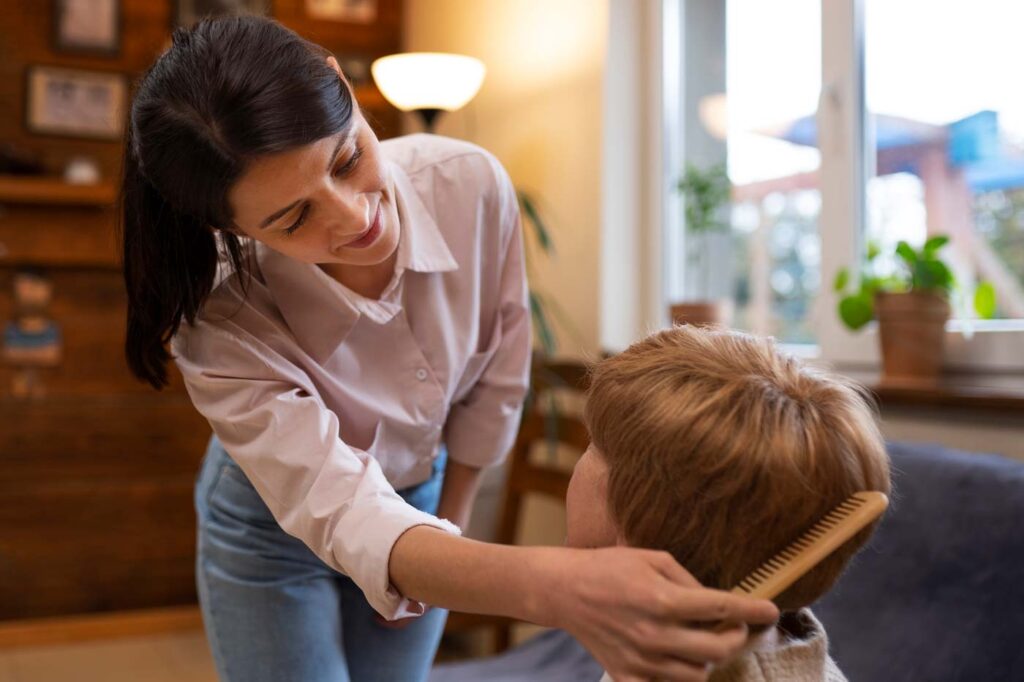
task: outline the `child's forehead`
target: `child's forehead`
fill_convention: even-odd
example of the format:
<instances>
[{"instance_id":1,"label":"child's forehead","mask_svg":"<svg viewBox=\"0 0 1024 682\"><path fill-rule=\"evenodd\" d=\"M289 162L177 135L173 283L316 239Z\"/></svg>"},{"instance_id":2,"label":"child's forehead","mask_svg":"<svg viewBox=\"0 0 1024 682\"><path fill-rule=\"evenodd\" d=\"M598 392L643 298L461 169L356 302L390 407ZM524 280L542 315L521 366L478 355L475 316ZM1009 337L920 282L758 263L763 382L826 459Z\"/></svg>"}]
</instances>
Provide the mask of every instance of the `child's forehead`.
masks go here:
<instances>
[{"instance_id":1,"label":"child's forehead","mask_svg":"<svg viewBox=\"0 0 1024 682\"><path fill-rule=\"evenodd\" d=\"M603 456L595 445L592 442L587 449L582 454L575 466L576 470L584 473L593 474L604 474L607 470L607 464Z\"/></svg>"}]
</instances>

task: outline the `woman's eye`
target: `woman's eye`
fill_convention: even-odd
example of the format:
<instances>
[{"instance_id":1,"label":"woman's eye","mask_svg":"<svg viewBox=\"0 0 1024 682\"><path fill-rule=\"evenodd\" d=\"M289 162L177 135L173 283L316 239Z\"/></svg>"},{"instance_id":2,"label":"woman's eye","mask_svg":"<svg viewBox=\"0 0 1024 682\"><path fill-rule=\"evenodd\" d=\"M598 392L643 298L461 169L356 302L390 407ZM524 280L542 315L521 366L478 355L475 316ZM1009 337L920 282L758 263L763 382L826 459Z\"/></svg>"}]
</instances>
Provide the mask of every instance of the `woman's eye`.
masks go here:
<instances>
[{"instance_id":1,"label":"woman's eye","mask_svg":"<svg viewBox=\"0 0 1024 682\"><path fill-rule=\"evenodd\" d=\"M362 148L357 148L353 154L349 158L346 162L335 169L334 174L337 177L342 177L352 171L361 157L363 152Z\"/></svg>"},{"instance_id":2,"label":"woman's eye","mask_svg":"<svg viewBox=\"0 0 1024 682\"><path fill-rule=\"evenodd\" d=\"M285 235L292 235L305 221L309 212L309 205L307 204L302 210L296 222L292 225L284 230Z\"/></svg>"}]
</instances>

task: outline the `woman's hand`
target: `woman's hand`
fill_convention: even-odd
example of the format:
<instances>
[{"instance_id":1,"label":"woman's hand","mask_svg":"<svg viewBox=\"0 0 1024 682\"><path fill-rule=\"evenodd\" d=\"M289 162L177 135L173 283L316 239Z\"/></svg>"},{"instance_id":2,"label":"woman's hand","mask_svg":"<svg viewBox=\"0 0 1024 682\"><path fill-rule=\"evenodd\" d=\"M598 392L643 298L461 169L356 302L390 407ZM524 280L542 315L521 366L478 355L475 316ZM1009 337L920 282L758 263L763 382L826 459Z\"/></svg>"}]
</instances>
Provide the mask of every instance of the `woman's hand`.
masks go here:
<instances>
[{"instance_id":1,"label":"woman's hand","mask_svg":"<svg viewBox=\"0 0 1024 682\"><path fill-rule=\"evenodd\" d=\"M706 680L710 666L730 659L741 651L747 640L747 624L771 624L778 618L778 610L769 602L704 588L667 553L626 548L610 548L595 550L566 550L547 570L550 582L537 585L541 593L539 620L568 630L591 652L616 682L637 682L649 680L692 681ZM733 627L710 629L705 626L717 622L736 623Z\"/></svg>"}]
</instances>

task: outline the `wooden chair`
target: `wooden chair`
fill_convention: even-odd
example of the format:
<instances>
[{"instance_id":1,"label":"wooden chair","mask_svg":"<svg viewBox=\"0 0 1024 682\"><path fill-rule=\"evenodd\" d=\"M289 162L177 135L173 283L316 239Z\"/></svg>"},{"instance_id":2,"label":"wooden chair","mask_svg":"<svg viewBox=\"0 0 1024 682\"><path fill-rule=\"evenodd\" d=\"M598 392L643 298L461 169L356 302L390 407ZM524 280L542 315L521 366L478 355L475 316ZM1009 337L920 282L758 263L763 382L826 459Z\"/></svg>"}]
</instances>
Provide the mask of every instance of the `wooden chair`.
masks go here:
<instances>
[{"instance_id":1,"label":"wooden chair","mask_svg":"<svg viewBox=\"0 0 1024 682\"><path fill-rule=\"evenodd\" d=\"M563 503L572 473L530 458L534 445L556 443L573 448L581 453L589 446L589 435L585 426L578 417L542 412L543 398L549 391L558 390L584 391L587 385L588 369L584 364L569 362L550 362L534 357L531 397L526 406L518 435L511 451L503 505L499 518L496 541L502 544L515 544L519 527L522 508L526 496L534 493L548 496ZM501 652L509 647L513 619L496 616L452 612L449 617L445 632L464 632L485 627L493 630L496 651Z\"/></svg>"}]
</instances>

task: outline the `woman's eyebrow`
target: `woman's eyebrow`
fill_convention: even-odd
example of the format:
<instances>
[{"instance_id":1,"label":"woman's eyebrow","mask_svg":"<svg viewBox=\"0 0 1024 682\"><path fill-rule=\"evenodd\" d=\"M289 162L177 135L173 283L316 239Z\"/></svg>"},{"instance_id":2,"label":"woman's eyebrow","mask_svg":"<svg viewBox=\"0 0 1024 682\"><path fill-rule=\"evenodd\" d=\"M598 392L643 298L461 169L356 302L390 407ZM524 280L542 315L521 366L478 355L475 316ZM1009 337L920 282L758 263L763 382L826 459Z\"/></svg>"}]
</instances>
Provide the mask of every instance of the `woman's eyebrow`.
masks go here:
<instances>
[{"instance_id":1,"label":"woman's eyebrow","mask_svg":"<svg viewBox=\"0 0 1024 682\"><path fill-rule=\"evenodd\" d=\"M260 223L259 228L264 229L281 217L286 214L303 200L297 200L287 206L275 212L266 218Z\"/></svg>"},{"instance_id":2,"label":"woman's eyebrow","mask_svg":"<svg viewBox=\"0 0 1024 682\"><path fill-rule=\"evenodd\" d=\"M327 172L330 172L339 154L341 149L354 135L354 127L346 134L340 135L336 144L330 156L329 162L327 165ZM264 229L277 220L286 214L302 201L302 198L277 211L268 216L260 223L259 228Z\"/></svg>"},{"instance_id":3,"label":"woman's eyebrow","mask_svg":"<svg viewBox=\"0 0 1024 682\"><path fill-rule=\"evenodd\" d=\"M328 164L326 170L329 174L330 173L339 154L341 149L353 136L354 130L350 129L349 133L340 137L332 153Z\"/></svg>"}]
</instances>

